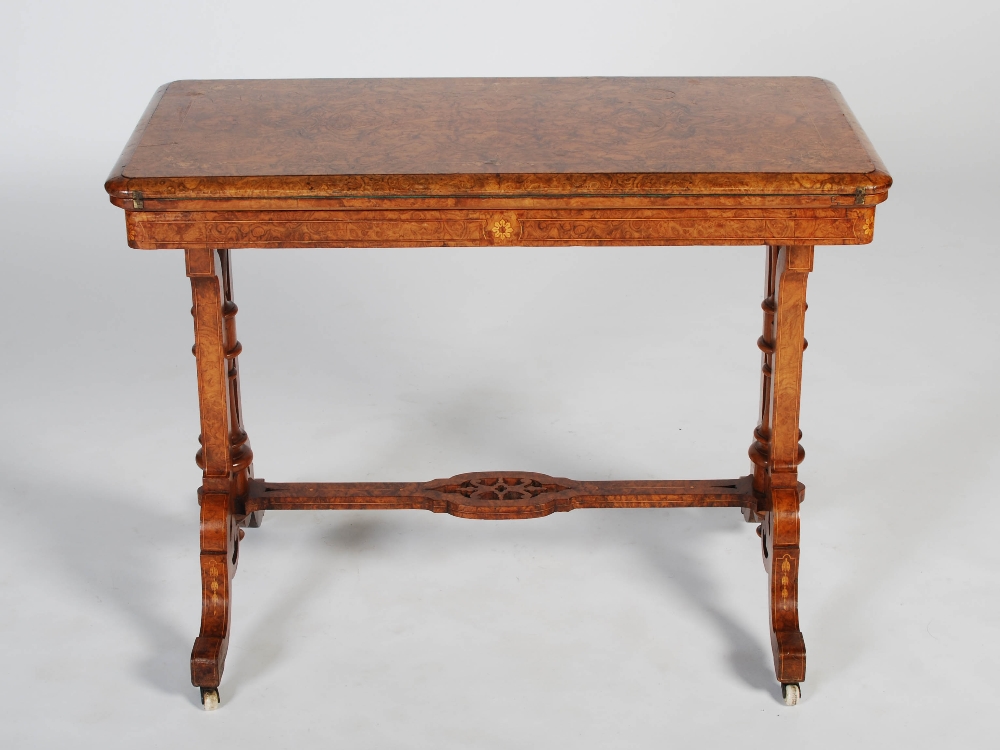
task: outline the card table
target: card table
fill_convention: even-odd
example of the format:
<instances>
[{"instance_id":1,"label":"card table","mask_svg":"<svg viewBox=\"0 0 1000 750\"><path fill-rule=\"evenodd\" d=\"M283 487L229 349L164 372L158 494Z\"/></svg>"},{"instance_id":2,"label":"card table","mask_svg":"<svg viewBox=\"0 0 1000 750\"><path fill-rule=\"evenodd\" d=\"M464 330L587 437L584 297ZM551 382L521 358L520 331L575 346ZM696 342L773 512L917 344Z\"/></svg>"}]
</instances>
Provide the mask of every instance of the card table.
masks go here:
<instances>
[{"instance_id":1,"label":"card table","mask_svg":"<svg viewBox=\"0 0 1000 750\"><path fill-rule=\"evenodd\" d=\"M594 78L222 80L176 81L157 90L104 186L113 204L123 209L129 247L182 250L193 296L194 344L200 412L200 555L203 619L191 656L191 674L206 709L216 708L230 633L232 586L245 529L259 527L265 511L300 509L422 509L474 519L525 519L580 508L734 507L757 527L768 584L771 640L775 670L786 704L796 704L805 675L805 648L798 617L799 509L805 493L796 471L803 458L799 418L807 282L816 246L871 243L876 205L885 200L892 180L836 86L819 78ZM629 245L757 245L766 247L759 417L749 451L751 474L724 480L586 481L526 472L473 472L430 482L280 483L254 478L253 456L242 416L232 272L233 251L241 248L507 246L620 246Z\"/></svg>"}]
</instances>

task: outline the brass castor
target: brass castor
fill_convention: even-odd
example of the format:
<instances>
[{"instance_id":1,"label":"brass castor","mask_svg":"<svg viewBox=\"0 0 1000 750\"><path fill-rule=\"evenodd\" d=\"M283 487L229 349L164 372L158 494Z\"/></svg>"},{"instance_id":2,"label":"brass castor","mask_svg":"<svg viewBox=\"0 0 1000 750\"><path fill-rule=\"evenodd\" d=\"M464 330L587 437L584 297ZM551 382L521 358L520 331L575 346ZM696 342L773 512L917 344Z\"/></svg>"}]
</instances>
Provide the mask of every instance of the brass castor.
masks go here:
<instances>
[{"instance_id":1,"label":"brass castor","mask_svg":"<svg viewBox=\"0 0 1000 750\"><path fill-rule=\"evenodd\" d=\"M797 704L801 698L801 691L798 683L782 683L782 693L785 704L789 706L793 706Z\"/></svg>"},{"instance_id":2,"label":"brass castor","mask_svg":"<svg viewBox=\"0 0 1000 750\"><path fill-rule=\"evenodd\" d=\"M201 687L200 689L203 706L206 711L213 711L220 707L220 700L219 693L217 688L211 688Z\"/></svg>"}]
</instances>

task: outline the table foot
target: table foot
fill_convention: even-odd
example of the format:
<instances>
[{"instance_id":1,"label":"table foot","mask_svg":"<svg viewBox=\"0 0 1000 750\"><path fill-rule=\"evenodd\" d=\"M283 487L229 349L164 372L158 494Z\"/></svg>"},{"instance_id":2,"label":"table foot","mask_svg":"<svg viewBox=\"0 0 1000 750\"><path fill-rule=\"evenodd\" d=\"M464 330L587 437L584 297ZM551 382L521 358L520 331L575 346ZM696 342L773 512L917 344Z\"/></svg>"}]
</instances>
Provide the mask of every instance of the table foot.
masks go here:
<instances>
[{"instance_id":1,"label":"table foot","mask_svg":"<svg viewBox=\"0 0 1000 750\"><path fill-rule=\"evenodd\" d=\"M191 663L192 683L203 690L217 689L220 683L228 648L228 637L219 637L199 635L194 642L191 655Z\"/></svg>"},{"instance_id":2,"label":"table foot","mask_svg":"<svg viewBox=\"0 0 1000 750\"><path fill-rule=\"evenodd\" d=\"M805 679L806 653L803 635L799 630L782 630L780 631L772 631L771 636L772 648L776 678L783 684L796 684Z\"/></svg>"},{"instance_id":3,"label":"table foot","mask_svg":"<svg viewBox=\"0 0 1000 750\"><path fill-rule=\"evenodd\" d=\"M772 489L769 500L772 509L767 511L760 529L763 559L769 582L770 632L776 679L783 684L799 683L805 679L806 651L803 637L799 628L798 607L799 532L799 492L797 487Z\"/></svg>"}]
</instances>

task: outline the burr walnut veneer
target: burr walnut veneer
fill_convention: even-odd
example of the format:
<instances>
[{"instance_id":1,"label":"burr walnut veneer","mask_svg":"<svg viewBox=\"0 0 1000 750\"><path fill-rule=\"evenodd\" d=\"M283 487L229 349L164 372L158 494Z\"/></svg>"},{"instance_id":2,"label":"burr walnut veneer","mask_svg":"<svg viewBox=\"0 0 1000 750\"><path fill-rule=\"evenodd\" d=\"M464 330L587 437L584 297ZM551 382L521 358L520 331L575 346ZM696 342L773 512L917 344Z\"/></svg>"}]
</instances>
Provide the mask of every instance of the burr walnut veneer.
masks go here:
<instances>
[{"instance_id":1,"label":"burr walnut veneer","mask_svg":"<svg viewBox=\"0 0 1000 750\"><path fill-rule=\"evenodd\" d=\"M835 86L815 78L555 78L551 79L452 79L177 81L158 89L105 185L113 204L124 209L129 246L142 249L182 249L192 290L200 413L202 624L191 657L192 679L208 708L216 707L230 630L231 593L244 527L257 527L266 509L423 509L482 519L530 518L578 508L710 506L736 507L758 527L769 585L770 627L776 674L788 703L796 702L805 672L805 648L798 621L799 507L805 493L796 473L803 456L798 425L807 282L816 245L864 244L872 241L875 206L886 198L891 179ZM477 246L485 245L766 245L760 414L751 445L752 474L737 479L682 481L580 481L526 472L480 472L422 483L275 483L253 478L252 455L241 413L231 255L236 248Z\"/></svg>"}]
</instances>

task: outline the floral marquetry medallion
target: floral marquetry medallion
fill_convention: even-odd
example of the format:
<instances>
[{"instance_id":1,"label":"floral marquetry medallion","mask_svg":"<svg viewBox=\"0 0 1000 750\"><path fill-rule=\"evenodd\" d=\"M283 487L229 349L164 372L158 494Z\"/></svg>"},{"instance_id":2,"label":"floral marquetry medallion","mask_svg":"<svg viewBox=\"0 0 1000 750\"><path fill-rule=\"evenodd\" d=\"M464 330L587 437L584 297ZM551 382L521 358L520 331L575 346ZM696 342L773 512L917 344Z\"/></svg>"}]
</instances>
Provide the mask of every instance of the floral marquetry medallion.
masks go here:
<instances>
[{"instance_id":1,"label":"floral marquetry medallion","mask_svg":"<svg viewBox=\"0 0 1000 750\"><path fill-rule=\"evenodd\" d=\"M853 221L855 236L859 244L866 244L871 242L873 238L874 226L874 208L860 210L854 212Z\"/></svg>"},{"instance_id":2,"label":"floral marquetry medallion","mask_svg":"<svg viewBox=\"0 0 1000 750\"><path fill-rule=\"evenodd\" d=\"M521 240L522 227L516 216L512 213L490 215L487 219L484 226L484 236L488 244L497 245L508 245L517 243Z\"/></svg>"}]
</instances>

